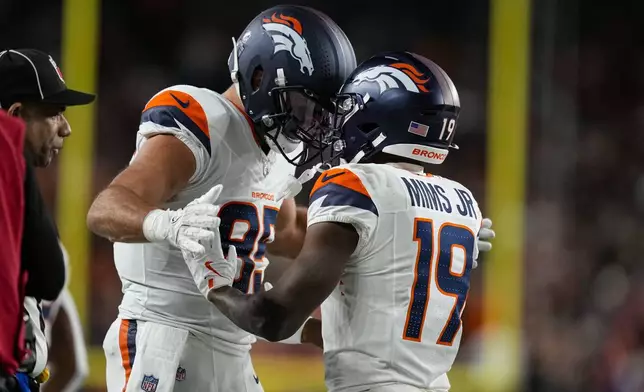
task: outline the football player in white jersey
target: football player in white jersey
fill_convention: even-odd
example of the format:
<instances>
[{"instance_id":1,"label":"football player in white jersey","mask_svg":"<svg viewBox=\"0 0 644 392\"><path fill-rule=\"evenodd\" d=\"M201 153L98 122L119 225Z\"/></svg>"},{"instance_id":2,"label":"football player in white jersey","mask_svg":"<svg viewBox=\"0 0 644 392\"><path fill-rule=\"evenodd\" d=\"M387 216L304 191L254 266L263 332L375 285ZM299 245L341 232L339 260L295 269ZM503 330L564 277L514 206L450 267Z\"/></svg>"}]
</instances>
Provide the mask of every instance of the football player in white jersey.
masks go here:
<instances>
[{"instance_id":1,"label":"football player in white jersey","mask_svg":"<svg viewBox=\"0 0 644 392\"><path fill-rule=\"evenodd\" d=\"M308 227L302 251L271 290L245 295L230 287L235 276L236 250L231 246L216 244L204 254L186 254L186 260L196 281L213 278L212 289L206 291L208 299L236 324L245 330L272 341L278 341L292 334L321 303L327 388L331 391L447 391L450 387L447 375L456 357L462 332L461 316L468 296L471 271L478 257L477 237L482 224L481 211L470 190L458 182L424 172L425 165L442 163L453 143L460 104L457 90L448 76L438 65L421 56L405 52L396 52L375 56L360 65L347 80L338 96L338 106L346 111L339 120L339 130L322 136L346 163L323 172L313 187L308 212Z\"/></svg>"},{"instance_id":2,"label":"football player in white jersey","mask_svg":"<svg viewBox=\"0 0 644 392\"><path fill-rule=\"evenodd\" d=\"M251 293L260 289L268 261L264 255L267 249L273 254L293 257L299 253L306 228L306 208L297 209L290 195L299 185L293 176L294 166L287 164L288 171L278 162L301 145L300 135L318 129L315 133L325 134L330 124L333 97L356 65L353 48L343 31L327 16L311 8L298 6L277 6L260 13L241 34L228 61L233 85L222 94L198 87L182 85L170 87L156 94L144 107L137 137L136 152L128 167L96 198L88 214L88 225L96 234L114 241L115 263L124 289L118 317L104 338L108 391L261 391L261 385L253 370L249 352L254 337L233 324L205 299L195 283L182 257L182 251L198 251L213 241L235 245L242 263L235 275L234 287L242 293ZM292 164L304 164L313 158L315 149L307 148L289 159ZM222 205L219 210L212 203L216 200ZM313 331L320 327L311 321Z\"/></svg>"}]
</instances>

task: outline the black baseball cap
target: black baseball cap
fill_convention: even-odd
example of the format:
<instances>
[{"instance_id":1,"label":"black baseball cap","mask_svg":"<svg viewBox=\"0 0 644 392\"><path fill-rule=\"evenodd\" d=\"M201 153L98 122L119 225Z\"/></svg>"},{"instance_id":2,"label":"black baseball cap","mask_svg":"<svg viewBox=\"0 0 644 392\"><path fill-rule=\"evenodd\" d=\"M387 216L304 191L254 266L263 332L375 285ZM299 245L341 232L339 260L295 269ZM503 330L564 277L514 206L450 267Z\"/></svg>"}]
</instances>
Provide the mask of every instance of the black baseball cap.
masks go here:
<instances>
[{"instance_id":1,"label":"black baseball cap","mask_svg":"<svg viewBox=\"0 0 644 392\"><path fill-rule=\"evenodd\" d=\"M0 51L0 106L22 101L27 102L38 102L56 104L64 106L73 106L89 104L94 101L95 95L68 89L59 68L51 56L41 51L33 49L18 49Z\"/></svg>"}]
</instances>

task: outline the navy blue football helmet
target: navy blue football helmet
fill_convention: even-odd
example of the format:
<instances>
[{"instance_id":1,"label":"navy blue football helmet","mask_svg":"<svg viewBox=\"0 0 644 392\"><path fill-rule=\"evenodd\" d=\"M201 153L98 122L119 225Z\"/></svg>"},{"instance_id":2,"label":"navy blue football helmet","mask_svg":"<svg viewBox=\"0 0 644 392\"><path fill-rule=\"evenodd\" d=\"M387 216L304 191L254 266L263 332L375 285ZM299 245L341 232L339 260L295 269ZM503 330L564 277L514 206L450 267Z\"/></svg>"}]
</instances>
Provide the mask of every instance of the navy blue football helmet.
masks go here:
<instances>
[{"instance_id":1,"label":"navy blue football helmet","mask_svg":"<svg viewBox=\"0 0 644 392\"><path fill-rule=\"evenodd\" d=\"M228 64L233 82L237 87L245 110L254 123L257 131L268 139L270 146L283 154L292 164L303 165L317 156L310 151L319 152L325 144L321 137L328 134L335 107L332 100L347 77L356 67L355 53L347 37L337 24L324 14L309 7L289 5L283 5L270 8L262 12L248 25L234 45ZM289 158L286 154L295 150L302 140L307 146L299 156Z\"/></svg>"},{"instance_id":2,"label":"navy blue football helmet","mask_svg":"<svg viewBox=\"0 0 644 392\"><path fill-rule=\"evenodd\" d=\"M346 81L337 97L337 106L340 111L333 122L340 124L334 143L335 155L347 162L368 162L380 152L424 163L440 164L444 161L450 148L459 148L453 143L460 107L459 96L453 83L444 70L427 58L408 52L391 52L377 55L359 65Z\"/></svg>"}]
</instances>

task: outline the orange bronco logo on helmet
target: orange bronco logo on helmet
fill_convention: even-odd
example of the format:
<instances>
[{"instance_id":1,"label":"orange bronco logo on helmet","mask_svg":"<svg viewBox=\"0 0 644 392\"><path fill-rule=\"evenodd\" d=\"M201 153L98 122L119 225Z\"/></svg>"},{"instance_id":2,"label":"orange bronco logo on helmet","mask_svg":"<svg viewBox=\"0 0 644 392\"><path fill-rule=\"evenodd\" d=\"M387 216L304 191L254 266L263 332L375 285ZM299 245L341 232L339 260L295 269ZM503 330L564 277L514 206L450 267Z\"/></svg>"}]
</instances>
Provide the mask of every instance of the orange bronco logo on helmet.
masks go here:
<instances>
[{"instance_id":1,"label":"orange bronco logo on helmet","mask_svg":"<svg viewBox=\"0 0 644 392\"><path fill-rule=\"evenodd\" d=\"M367 82L377 83L379 87L379 93L381 94L390 89L399 88L404 88L408 91L416 93L428 93L429 91L425 85L429 82L430 78L423 79L423 74L410 64L400 62L387 65L381 65L370 68L358 74L351 84L358 85Z\"/></svg>"}]
</instances>

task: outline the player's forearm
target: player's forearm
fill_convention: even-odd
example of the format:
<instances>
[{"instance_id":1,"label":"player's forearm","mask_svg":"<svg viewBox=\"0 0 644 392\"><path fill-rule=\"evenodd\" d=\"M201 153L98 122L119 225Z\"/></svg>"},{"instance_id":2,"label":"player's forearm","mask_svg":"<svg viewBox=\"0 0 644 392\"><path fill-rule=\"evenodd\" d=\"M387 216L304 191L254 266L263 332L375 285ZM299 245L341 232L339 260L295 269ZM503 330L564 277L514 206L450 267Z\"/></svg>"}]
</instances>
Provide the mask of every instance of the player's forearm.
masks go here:
<instances>
[{"instance_id":1,"label":"player's forearm","mask_svg":"<svg viewBox=\"0 0 644 392\"><path fill-rule=\"evenodd\" d=\"M263 332L265 320L259 309L261 298L257 295L246 295L231 286L225 286L210 291L207 296L208 300L212 303L229 319L240 328L252 334L267 338Z\"/></svg>"},{"instance_id":2,"label":"player's forearm","mask_svg":"<svg viewBox=\"0 0 644 392\"><path fill-rule=\"evenodd\" d=\"M147 242L142 230L145 217L151 211L157 208L145 202L133 192L124 187L116 185L112 185L99 194L92 205L88 213L87 220L88 226L92 232L113 242Z\"/></svg>"},{"instance_id":3,"label":"player's forearm","mask_svg":"<svg viewBox=\"0 0 644 392\"><path fill-rule=\"evenodd\" d=\"M264 272L264 282L272 283L277 282L284 273L292 264L293 260L288 258L271 254L266 254L266 258L270 261Z\"/></svg>"},{"instance_id":4,"label":"player's forearm","mask_svg":"<svg viewBox=\"0 0 644 392\"><path fill-rule=\"evenodd\" d=\"M297 206L294 218L290 224L285 228L277 232L275 236L275 240L267 246L267 250L272 254L292 259L296 258L301 251L306 233L307 223L307 208L305 207Z\"/></svg>"},{"instance_id":5,"label":"player's forearm","mask_svg":"<svg viewBox=\"0 0 644 392\"><path fill-rule=\"evenodd\" d=\"M300 253L303 246L306 234L307 226L307 213L308 209L305 207L298 206L296 212L296 219L294 227L294 231L293 235L291 239L292 243L292 251L290 255L291 258L296 258Z\"/></svg>"},{"instance_id":6,"label":"player's forearm","mask_svg":"<svg viewBox=\"0 0 644 392\"><path fill-rule=\"evenodd\" d=\"M284 307L269 299L264 292L251 295L246 295L234 288L228 286L209 291L208 299L228 318L241 329L272 342L283 340L293 335L305 321L307 316L301 317L297 314L290 312Z\"/></svg>"}]
</instances>

